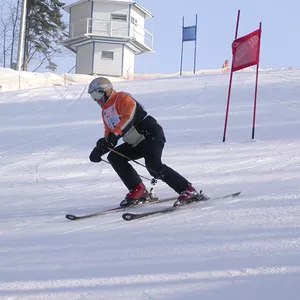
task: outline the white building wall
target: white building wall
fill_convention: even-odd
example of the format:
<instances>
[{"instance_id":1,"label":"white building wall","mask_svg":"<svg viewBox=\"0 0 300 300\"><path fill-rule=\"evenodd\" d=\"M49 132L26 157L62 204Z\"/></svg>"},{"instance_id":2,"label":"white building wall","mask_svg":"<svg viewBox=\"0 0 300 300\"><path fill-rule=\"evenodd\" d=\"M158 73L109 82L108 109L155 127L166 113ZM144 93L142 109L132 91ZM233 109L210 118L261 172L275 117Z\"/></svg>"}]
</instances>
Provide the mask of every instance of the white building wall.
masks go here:
<instances>
[{"instance_id":1,"label":"white building wall","mask_svg":"<svg viewBox=\"0 0 300 300\"><path fill-rule=\"evenodd\" d=\"M132 6L131 12L131 16L138 21L137 22L137 23L139 27L140 28L144 29L145 27L145 19L146 17L144 13L139 10L134 6Z\"/></svg>"},{"instance_id":2,"label":"white building wall","mask_svg":"<svg viewBox=\"0 0 300 300\"><path fill-rule=\"evenodd\" d=\"M134 23L131 23L130 32L130 36L133 37L139 42L148 46L152 49L152 37L149 33L145 32L145 19L146 17L144 13L136 8L135 6L132 6L131 13L131 20L132 18L137 21L136 22L136 26Z\"/></svg>"},{"instance_id":3,"label":"white building wall","mask_svg":"<svg viewBox=\"0 0 300 300\"><path fill-rule=\"evenodd\" d=\"M87 27L87 22L88 18L91 18L92 13L91 8L92 10L91 2L85 2L72 7L71 9L70 20L70 25L71 23L70 30L70 37L78 36L87 33L88 28Z\"/></svg>"},{"instance_id":4,"label":"white building wall","mask_svg":"<svg viewBox=\"0 0 300 300\"><path fill-rule=\"evenodd\" d=\"M94 2L93 9L93 20L92 33L107 36L114 36L118 37L127 36L129 32L128 23L124 22L120 21L115 21L111 22L111 14L121 14L127 16L127 22L129 21L129 4L123 3L116 3L112 2L108 3Z\"/></svg>"},{"instance_id":5,"label":"white building wall","mask_svg":"<svg viewBox=\"0 0 300 300\"><path fill-rule=\"evenodd\" d=\"M133 79L134 77L134 71L135 59L135 55L133 51L128 48L129 47L124 46L123 63L123 76L127 79Z\"/></svg>"},{"instance_id":6,"label":"white building wall","mask_svg":"<svg viewBox=\"0 0 300 300\"><path fill-rule=\"evenodd\" d=\"M93 74L93 42L89 42L91 43L80 46L77 47L76 60L76 73L79 74Z\"/></svg>"},{"instance_id":7,"label":"white building wall","mask_svg":"<svg viewBox=\"0 0 300 300\"><path fill-rule=\"evenodd\" d=\"M118 76L123 76L122 71L123 51L123 45L121 44L105 43L99 42L95 42L94 55L94 73L105 75ZM102 56L102 51L112 51L113 53L113 60L107 59L103 59Z\"/></svg>"}]
</instances>

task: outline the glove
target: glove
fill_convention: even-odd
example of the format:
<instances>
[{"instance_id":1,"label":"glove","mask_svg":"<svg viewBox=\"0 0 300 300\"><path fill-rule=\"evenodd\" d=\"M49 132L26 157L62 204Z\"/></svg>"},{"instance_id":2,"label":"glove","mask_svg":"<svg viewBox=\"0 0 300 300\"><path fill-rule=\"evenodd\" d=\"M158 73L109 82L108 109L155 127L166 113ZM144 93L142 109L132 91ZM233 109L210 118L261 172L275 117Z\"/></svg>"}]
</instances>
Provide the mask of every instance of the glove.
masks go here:
<instances>
[{"instance_id":1,"label":"glove","mask_svg":"<svg viewBox=\"0 0 300 300\"><path fill-rule=\"evenodd\" d=\"M98 149L98 150L104 152L102 153L106 153L110 151L106 149L108 148L106 147L114 148L117 144L119 138L114 134L111 131L107 137L105 137L101 138L97 141L96 146Z\"/></svg>"},{"instance_id":2,"label":"glove","mask_svg":"<svg viewBox=\"0 0 300 300\"><path fill-rule=\"evenodd\" d=\"M102 161L101 154L102 156L102 151L100 151L98 147L95 147L92 151L89 157L90 161L96 163L98 163Z\"/></svg>"},{"instance_id":3,"label":"glove","mask_svg":"<svg viewBox=\"0 0 300 300\"><path fill-rule=\"evenodd\" d=\"M115 133L110 132L108 136L104 139L106 139L106 143L105 147L107 148L108 147L113 148L117 145L119 137L114 134Z\"/></svg>"},{"instance_id":4,"label":"glove","mask_svg":"<svg viewBox=\"0 0 300 300\"><path fill-rule=\"evenodd\" d=\"M96 146L97 147L99 151L101 151L106 149L106 138L104 137L102 138L101 138L97 141Z\"/></svg>"}]
</instances>

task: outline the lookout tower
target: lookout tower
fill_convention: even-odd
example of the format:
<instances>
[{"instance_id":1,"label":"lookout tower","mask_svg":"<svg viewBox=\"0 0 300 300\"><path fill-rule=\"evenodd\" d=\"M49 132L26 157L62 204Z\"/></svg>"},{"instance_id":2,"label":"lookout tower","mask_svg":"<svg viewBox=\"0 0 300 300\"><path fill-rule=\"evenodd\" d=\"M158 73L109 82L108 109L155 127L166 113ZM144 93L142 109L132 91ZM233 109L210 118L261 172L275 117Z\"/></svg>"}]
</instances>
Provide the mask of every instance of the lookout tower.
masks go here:
<instances>
[{"instance_id":1,"label":"lookout tower","mask_svg":"<svg viewBox=\"0 0 300 300\"><path fill-rule=\"evenodd\" d=\"M75 72L78 74L93 74L129 78L134 74L135 56L141 54L149 52L153 52L153 35L145 29L145 22L154 16L145 8L130 0L80 0L63 8L69 15L69 37L61 43L76 54L76 68Z\"/></svg>"}]
</instances>

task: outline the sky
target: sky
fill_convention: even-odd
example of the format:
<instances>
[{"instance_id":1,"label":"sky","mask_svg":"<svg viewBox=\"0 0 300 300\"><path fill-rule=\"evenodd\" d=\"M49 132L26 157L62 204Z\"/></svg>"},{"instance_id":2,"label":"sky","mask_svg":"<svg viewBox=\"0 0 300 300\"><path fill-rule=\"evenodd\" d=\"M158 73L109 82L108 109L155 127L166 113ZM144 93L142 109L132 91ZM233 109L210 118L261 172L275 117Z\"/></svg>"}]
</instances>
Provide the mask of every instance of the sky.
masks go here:
<instances>
[{"instance_id":1,"label":"sky","mask_svg":"<svg viewBox=\"0 0 300 300\"><path fill-rule=\"evenodd\" d=\"M299 83L300 71L279 71L260 72L255 138L251 140L255 72L235 73L228 123L226 142L222 142L228 79L227 74L190 76L162 79L118 82L114 83L116 89L130 92L164 128L167 141L163 154L163 161L185 177L199 190L211 197L241 191L241 195L234 199L213 200L168 214L130 222L123 221L121 212L78 221L70 221L65 218L66 214L82 215L117 206L128 192L110 165L104 163L92 164L88 157L96 142L104 134L100 107L87 95L86 84L33 88L23 85L24 90L0 92L0 254L0 300L102 300L213 300L269 300L298 299L300 292L299 280L300 276L300 141L299 137L300 87ZM159 180L154 191L160 198L176 196L175 192ZM146 212L158 207L171 207L171 202L127 209L127 212ZM140 175L152 179L143 167L133 164ZM147 179L143 179L148 189L152 186Z\"/></svg>"},{"instance_id":2,"label":"sky","mask_svg":"<svg viewBox=\"0 0 300 300\"><path fill-rule=\"evenodd\" d=\"M278 1L266 0L262 1L258 0L246 1L235 0L225 1L215 0L207 1L189 0L176 2L169 0L157 1L141 0L136 2L151 11L154 15L153 20L149 21L149 29L154 35L154 53L144 54L136 57L135 73L171 73L178 72L180 67L182 23L182 17L185 17L185 26L195 26L195 15L198 14L197 56L196 65L196 70L207 69L216 69L221 67L225 59L231 60L231 44L234 38L237 14L237 10L241 9L239 36L247 34L259 28L259 22L262 22L261 61L261 68L279 68L291 66L296 69L300 67L299 59L300 45L298 37L300 25L300 20L298 15L300 8L300 2L295 0ZM184 42L183 71L193 71L194 42ZM75 65L74 55L70 55L67 65L65 60L60 65L60 69L66 70ZM65 0L68 5L76 1Z\"/></svg>"}]
</instances>

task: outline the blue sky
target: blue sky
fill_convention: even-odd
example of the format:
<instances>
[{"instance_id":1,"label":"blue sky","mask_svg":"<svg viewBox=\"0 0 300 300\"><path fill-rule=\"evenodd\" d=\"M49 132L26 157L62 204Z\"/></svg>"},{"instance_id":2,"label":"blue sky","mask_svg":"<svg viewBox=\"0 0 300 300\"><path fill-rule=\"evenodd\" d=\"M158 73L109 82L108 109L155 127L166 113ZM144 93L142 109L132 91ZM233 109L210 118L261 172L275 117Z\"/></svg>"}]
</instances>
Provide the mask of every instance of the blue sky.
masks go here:
<instances>
[{"instance_id":1,"label":"blue sky","mask_svg":"<svg viewBox=\"0 0 300 300\"><path fill-rule=\"evenodd\" d=\"M179 71L181 50L182 16L185 16L185 26L195 25L195 15L198 14L197 55L196 70L220 68L226 58L231 61L231 44L234 38L237 13L238 9L241 9L239 37L257 29L261 20L262 24L261 59L260 67L265 68L278 68L291 66L299 69L300 44L299 40L300 20L299 16L300 8L300 2L295 0L280 1L276 0L256 0L248 1L232 0L228 1L218 0L203 1L195 0L178 1L170 0L155 1L151 0L140 0L136 2L151 11L154 15L153 20L149 21L148 28L154 35L154 53L136 56L135 73L173 73ZM193 71L194 42L184 42L184 51L183 71ZM69 56L73 58L66 59L63 64L59 63L59 71L65 72L75 65L74 55ZM68 5L77 1L65 0Z\"/></svg>"}]
</instances>

